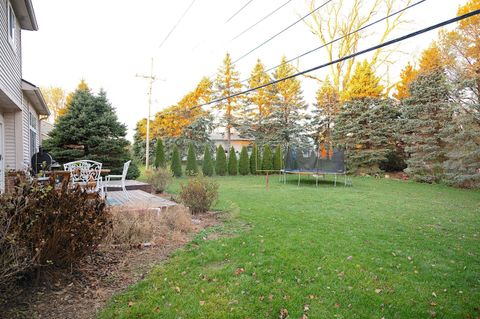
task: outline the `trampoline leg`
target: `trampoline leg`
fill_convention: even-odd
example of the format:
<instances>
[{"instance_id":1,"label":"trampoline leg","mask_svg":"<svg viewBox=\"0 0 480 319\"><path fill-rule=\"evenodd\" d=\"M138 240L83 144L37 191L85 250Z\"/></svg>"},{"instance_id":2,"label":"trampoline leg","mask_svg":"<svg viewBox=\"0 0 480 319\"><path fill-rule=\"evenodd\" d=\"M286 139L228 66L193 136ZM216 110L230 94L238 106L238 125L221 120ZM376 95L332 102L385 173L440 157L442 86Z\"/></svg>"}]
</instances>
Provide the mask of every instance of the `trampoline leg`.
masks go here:
<instances>
[{"instance_id":1,"label":"trampoline leg","mask_svg":"<svg viewBox=\"0 0 480 319\"><path fill-rule=\"evenodd\" d=\"M298 188L300 185L300 179L301 175L299 173L298 175Z\"/></svg>"},{"instance_id":2,"label":"trampoline leg","mask_svg":"<svg viewBox=\"0 0 480 319\"><path fill-rule=\"evenodd\" d=\"M316 187L318 187L318 175L316 175Z\"/></svg>"},{"instance_id":3,"label":"trampoline leg","mask_svg":"<svg viewBox=\"0 0 480 319\"><path fill-rule=\"evenodd\" d=\"M344 175L344 187L348 186L347 185L347 178L345 173Z\"/></svg>"},{"instance_id":4,"label":"trampoline leg","mask_svg":"<svg viewBox=\"0 0 480 319\"><path fill-rule=\"evenodd\" d=\"M337 174L334 174L335 179L334 182L334 187L336 187L337 179Z\"/></svg>"}]
</instances>

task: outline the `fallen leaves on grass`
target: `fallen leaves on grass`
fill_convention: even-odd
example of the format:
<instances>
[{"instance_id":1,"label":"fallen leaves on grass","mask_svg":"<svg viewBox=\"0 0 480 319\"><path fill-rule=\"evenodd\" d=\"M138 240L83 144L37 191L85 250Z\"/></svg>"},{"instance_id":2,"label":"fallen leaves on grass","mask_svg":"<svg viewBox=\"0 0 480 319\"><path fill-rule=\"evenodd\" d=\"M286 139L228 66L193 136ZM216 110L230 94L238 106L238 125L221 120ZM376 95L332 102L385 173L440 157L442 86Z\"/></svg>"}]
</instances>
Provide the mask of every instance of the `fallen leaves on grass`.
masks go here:
<instances>
[{"instance_id":1,"label":"fallen leaves on grass","mask_svg":"<svg viewBox=\"0 0 480 319\"><path fill-rule=\"evenodd\" d=\"M284 319L288 318L289 314L287 309L286 308L282 308L280 311L279 315L279 319Z\"/></svg>"},{"instance_id":2,"label":"fallen leaves on grass","mask_svg":"<svg viewBox=\"0 0 480 319\"><path fill-rule=\"evenodd\" d=\"M237 268L235 271L235 275L238 276L246 271L245 270L244 268Z\"/></svg>"}]
</instances>

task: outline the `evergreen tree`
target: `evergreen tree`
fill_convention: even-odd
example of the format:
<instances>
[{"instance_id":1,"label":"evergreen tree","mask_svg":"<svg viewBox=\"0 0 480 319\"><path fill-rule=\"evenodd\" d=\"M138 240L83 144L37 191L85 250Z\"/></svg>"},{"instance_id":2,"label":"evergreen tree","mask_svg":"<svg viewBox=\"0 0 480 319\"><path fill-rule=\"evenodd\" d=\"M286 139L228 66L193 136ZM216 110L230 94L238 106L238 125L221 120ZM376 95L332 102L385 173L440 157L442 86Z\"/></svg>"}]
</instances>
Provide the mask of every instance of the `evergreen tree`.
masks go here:
<instances>
[{"instance_id":1,"label":"evergreen tree","mask_svg":"<svg viewBox=\"0 0 480 319\"><path fill-rule=\"evenodd\" d=\"M429 183L441 181L444 175L443 164L447 158L445 143L440 134L442 130L451 120L451 106L449 102L449 89L444 71L441 68L436 70L420 74L410 87L410 97L404 100L403 112L403 134L406 145L405 150L409 157L407 161L408 168L405 171L416 180Z\"/></svg>"},{"instance_id":2,"label":"evergreen tree","mask_svg":"<svg viewBox=\"0 0 480 319\"><path fill-rule=\"evenodd\" d=\"M50 138L45 141L43 147L57 160L61 163L65 163L76 160L87 159L101 162L104 168L110 169L112 174L121 174L123 170L123 164L131 158L128 148L129 142L125 139L126 133L126 126L120 123L114 109L108 100L105 91L101 90L98 95L94 95L87 86L81 84L74 93L70 95L68 106L65 110L65 114L59 117L54 128L49 134ZM136 178L140 173L133 162L128 173L128 178Z\"/></svg>"},{"instance_id":3,"label":"evergreen tree","mask_svg":"<svg viewBox=\"0 0 480 319\"><path fill-rule=\"evenodd\" d=\"M216 152L216 156L215 171L217 175L221 176L225 176L227 172L227 165L225 152L222 146L223 145L219 145Z\"/></svg>"},{"instance_id":4,"label":"evergreen tree","mask_svg":"<svg viewBox=\"0 0 480 319\"><path fill-rule=\"evenodd\" d=\"M316 144L327 143L331 142L331 132L334 124L334 120L340 108L340 98L339 93L333 85L328 77L327 77L317 92L316 97L316 102L314 106L311 124L313 135L312 137Z\"/></svg>"},{"instance_id":5,"label":"evergreen tree","mask_svg":"<svg viewBox=\"0 0 480 319\"><path fill-rule=\"evenodd\" d=\"M241 84L239 80L239 73L235 69L228 52L223 60L223 64L218 71L215 86L218 95L215 97L224 97L232 95L241 91ZM236 123L236 118L235 114L240 107L240 103L241 99L238 95L237 97L231 97L218 103L216 107L222 112L221 124L225 127L225 131L227 136L227 148L229 148L231 143L231 131Z\"/></svg>"},{"instance_id":6,"label":"evergreen tree","mask_svg":"<svg viewBox=\"0 0 480 319\"><path fill-rule=\"evenodd\" d=\"M214 170L213 162L210 151L210 146L206 144L203 158L202 171L204 176L213 176Z\"/></svg>"},{"instance_id":7,"label":"evergreen tree","mask_svg":"<svg viewBox=\"0 0 480 319\"><path fill-rule=\"evenodd\" d=\"M277 145L273 159L273 170L278 171L279 171L283 168L282 161L283 163L282 156L281 146Z\"/></svg>"},{"instance_id":8,"label":"evergreen tree","mask_svg":"<svg viewBox=\"0 0 480 319\"><path fill-rule=\"evenodd\" d=\"M166 167L166 163L164 147L162 139L158 138L156 142L155 153L155 158L154 165L156 168L160 168L160 167L164 168Z\"/></svg>"},{"instance_id":9,"label":"evergreen tree","mask_svg":"<svg viewBox=\"0 0 480 319\"><path fill-rule=\"evenodd\" d=\"M195 151L192 143L190 143L188 148L187 163L185 173L188 176L194 176L198 174L197 160L196 157Z\"/></svg>"},{"instance_id":10,"label":"evergreen tree","mask_svg":"<svg viewBox=\"0 0 480 319\"><path fill-rule=\"evenodd\" d=\"M275 93L271 85L252 91L247 97L238 120L238 129L242 135L251 137L258 143L263 144L268 133L271 128L265 120L271 111L275 100ZM261 61L257 60L249 80L248 87L253 89L262 85L268 84L271 80L269 74L265 71L265 67Z\"/></svg>"},{"instance_id":11,"label":"evergreen tree","mask_svg":"<svg viewBox=\"0 0 480 319\"><path fill-rule=\"evenodd\" d=\"M171 169L175 177L181 177L182 175L182 170L180 154L177 146L174 146L173 149L171 160Z\"/></svg>"},{"instance_id":12,"label":"evergreen tree","mask_svg":"<svg viewBox=\"0 0 480 319\"><path fill-rule=\"evenodd\" d=\"M228 164L228 171L229 175L233 175L231 176L237 175L238 171L238 163L236 154L234 149L233 146L230 149L229 153Z\"/></svg>"},{"instance_id":13,"label":"evergreen tree","mask_svg":"<svg viewBox=\"0 0 480 319\"><path fill-rule=\"evenodd\" d=\"M289 144L302 145L306 143L306 137L304 133L304 126L301 122L306 118L304 112L307 106L303 99L300 80L296 78L290 78L290 79L282 81L274 85L275 103L270 113L265 120L269 128L264 139L271 144L277 145L279 144L285 147ZM294 67L290 64L286 62L286 58L283 56L281 64L275 71L273 76L275 80L287 77L295 73Z\"/></svg>"},{"instance_id":14,"label":"evergreen tree","mask_svg":"<svg viewBox=\"0 0 480 319\"><path fill-rule=\"evenodd\" d=\"M447 183L454 186L468 188L480 188L480 105L468 109L468 111L463 110L457 114L455 120L450 122L443 130L443 136L445 140L447 149L446 160L443 164Z\"/></svg>"},{"instance_id":15,"label":"evergreen tree","mask_svg":"<svg viewBox=\"0 0 480 319\"><path fill-rule=\"evenodd\" d=\"M261 169L261 161L258 160L259 156L258 148L256 144L254 144L252 150L249 161L250 167L250 172L252 175L256 175L257 174L257 170Z\"/></svg>"},{"instance_id":16,"label":"evergreen tree","mask_svg":"<svg viewBox=\"0 0 480 319\"><path fill-rule=\"evenodd\" d=\"M239 165L239 173L242 175L248 175L250 170L249 164L249 160L247 148L246 146L243 146L240 154Z\"/></svg>"},{"instance_id":17,"label":"evergreen tree","mask_svg":"<svg viewBox=\"0 0 480 319\"><path fill-rule=\"evenodd\" d=\"M273 160L271 150L268 144L266 145L265 145L263 149L262 164L262 170L265 171L269 171L273 170Z\"/></svg>"},{"instance_id":18,"label":"evergreen tree","mask_svg":"<svg viewBox=\"0 0 480 319\"><path fill-rule=\"evenodd\" d=\"M344 104L337 117L333 134L333 139L336 145L346 148L346 161L350 172L357 174L375 174L381 172L382 165L390 159L396 151L396 128L399 116L399 111L394 107L394 103L390 100L374 99L354 99Z\"/></svg>"}]
</instances>

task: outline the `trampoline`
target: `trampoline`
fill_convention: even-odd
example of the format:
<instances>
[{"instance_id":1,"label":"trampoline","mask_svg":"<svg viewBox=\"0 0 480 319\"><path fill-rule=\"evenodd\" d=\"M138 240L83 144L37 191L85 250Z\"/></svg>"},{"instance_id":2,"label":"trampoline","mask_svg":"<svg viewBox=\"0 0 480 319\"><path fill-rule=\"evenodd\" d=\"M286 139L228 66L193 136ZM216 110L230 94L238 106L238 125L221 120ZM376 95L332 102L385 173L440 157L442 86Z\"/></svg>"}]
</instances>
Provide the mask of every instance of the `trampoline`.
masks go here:
<instances>
[{"instance_id":1,"label":"trampoline","mask_svg":"<svg viewBox=\"0 0 480 319\"><path fill-rule=\"evenodd\" d=\"M285 165L283 170L281 170L283 181L285 184L287 174L294 174L298 175L298 185L300 185L301 176L304 175L312 176L316 178L316 185L318 188L318 179L327 175L334 175L334 187L337 183L337 175L343 175L344 179L344 186L351 186L352 184L351 180L347 175L345 163L345 155L343 150L327 145L321 145L317 150L296 148L288 148L284 161Z\"/></svg>"}]
</instances>

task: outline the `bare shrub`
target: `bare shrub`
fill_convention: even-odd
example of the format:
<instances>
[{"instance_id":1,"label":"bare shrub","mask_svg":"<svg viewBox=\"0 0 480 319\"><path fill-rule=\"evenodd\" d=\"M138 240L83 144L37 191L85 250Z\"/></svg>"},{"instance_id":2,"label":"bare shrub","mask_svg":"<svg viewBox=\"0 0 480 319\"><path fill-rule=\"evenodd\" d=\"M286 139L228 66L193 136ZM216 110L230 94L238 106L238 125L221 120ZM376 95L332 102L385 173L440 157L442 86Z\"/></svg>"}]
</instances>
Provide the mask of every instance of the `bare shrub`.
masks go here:
<instances>
[{"instance_id":1,"label":"bare shrub","mask_svg":"<svg viewBox=\"0 0 480 319\"><path fill-rule=\"evenodd\" d=\"M155 191L155 192L159 193L163 193L166 189L170 183L172 179L172 171L169 169L160 167L160 168L146 170L145 173L147 180L148 183L151 184Z\"/></svg>"},{"instance_id":2,"label":"bare shrub","mask_svg":"<svg viewBox=\"0 0 480 319\"><path fill-rule=\"evenodd\" d=\"M109 232L110 224L110 215L103 199L97 194L87 193L78 187L70 188L67 183L63 183L60 188L55 188L55 182L52 178L46 185L40 185L35 181L29 181L17 179L14 187L10 193L0 195L0 261L8 265L4 269L11 268L1 275L8 281L11 277L21 273L29 273L45 267L52 266L65 267L77 262L83 257L95 250L104 237Z\"/></svg>"},{"instance_id":3,"label":"bare shrub","mask_svg":"<svg viewBox=\"0 0 480 319\"><path fill-rule=\"evenodd\" d=\"M175 231L186 233L192 230L192 225L191 216L186 208L182 206L175 206L167 209L163 209L159 211L153 209L143 208L137 209L129 207L124 207L116 209L112 212L112 230L105 240L105 244L110 245L116 245L129 247L138 245L144 243L152 243L161 242L160 238L171 235Z\"/></svg>"},{"instance_id":4,"label":"bare shrub","mask_svg":"<svg viewBox=\"0 0 480 319\"><path fill-rule=\"evenodd\" d=\"M179 205L171 207L163 213L161 215L162 223L166 225L170 230L186 233L192 230L192 219L191 215L186 207Z\"/></svg>"},{"instance_id":5,"label":"bare shrub","mask_svg":"<svg viewBox=\"0 0 480 319\"><path fill-rule=\"evenodd\" d=\"M214 181L202 176L197 176L197 177L190 179L187 185L182 184L181 186L180 199L183 204L189 208L191 213L194 214L204 213L208 211L211 207L218 199L218 191L219 185Z\"/></svg>"}]
</instances>

